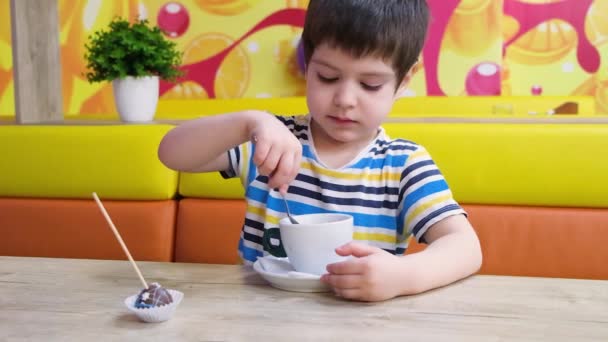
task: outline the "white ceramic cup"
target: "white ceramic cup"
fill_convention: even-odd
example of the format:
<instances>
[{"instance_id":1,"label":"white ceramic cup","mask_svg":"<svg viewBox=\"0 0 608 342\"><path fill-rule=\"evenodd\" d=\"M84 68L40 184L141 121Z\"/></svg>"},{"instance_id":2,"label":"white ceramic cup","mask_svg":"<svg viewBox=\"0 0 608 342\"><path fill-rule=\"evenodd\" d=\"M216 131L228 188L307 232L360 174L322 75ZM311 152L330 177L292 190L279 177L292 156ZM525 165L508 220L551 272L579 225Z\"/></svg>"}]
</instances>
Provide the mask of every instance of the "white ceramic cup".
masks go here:
<instances>
[{"instance_id":1,"label":"white ceramic cup","mask_svg":"<svg viewBox=\"0 0 608 342\"><path fill-rule=\"evenodd\" d=\"M279 222L281 241L291 264L296 271L306 273L321 275L327 273L326 268L328 264L345 260L347 258L338 255L334 252L336 248L353 240L353 217L345 214L331 213L322 213L320 214L311 214L294 216L299 223L295 224L291 223L288 217L283 218Z\"/></svg>"}]
</instances>

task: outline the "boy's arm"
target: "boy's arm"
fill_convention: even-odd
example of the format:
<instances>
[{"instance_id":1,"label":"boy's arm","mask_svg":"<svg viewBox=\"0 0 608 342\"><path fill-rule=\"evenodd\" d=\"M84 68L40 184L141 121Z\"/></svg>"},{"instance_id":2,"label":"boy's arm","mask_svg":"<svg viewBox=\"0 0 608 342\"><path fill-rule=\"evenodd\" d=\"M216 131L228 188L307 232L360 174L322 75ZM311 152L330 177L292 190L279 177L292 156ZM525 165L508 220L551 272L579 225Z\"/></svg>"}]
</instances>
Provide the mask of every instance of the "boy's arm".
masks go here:
<instances>
[{"instance_id":1,"label":"boy's arm","mask_svg":"<svg viewBox=\"0 0 608 342\"><path fill-rule=\"evenodd\" d=\"M217 115L199 118L179 125L167 133L163 138L159 146L158 155L161 162L171 169L189 172L200 172L221 171L229 169L228 150L250 139L249 132L255 115L267 115L266 113L246 111Z\"/></svg>"},{"instance_id":2,"label":"boy's arm","mask_svg":"<svg viewBox=\"0 0 608 342\"><path fill-rule=\"evenodd\" d=\"M423 292L435 288L446 285L466 277L478 271L481 265L482 259L481 249L477 235L466 217L461 214L447 217L430 227L424 235L424 239L429 245L423 251L405 256L401 261L405 264L400 275L401 279L400 283L405 285L401 291L404 295Z\"/></svg>"},{"instance_id":3,"label":"boy's arm","mask_svg":"<svg viewBox=\"0 0 608 342\"><path fill-rule=\"evenodd\" d=\"M419 293L455 282L476 272L480 268L482 257L478 239L473 229L464 215L453 215L442 220L430 227L424 235L426 240L430 244L424 251L399 257L391 254L379 248L356 242L352 242L336 249L337 254L344 256L352 256L356 257L343 262L334 263L327 266L328 274L322 275L322 281L326 282L332 286L336 294L346 298L365 301L380 301L403 295L410 295Z\"/></svg>"},{"instance_id":4,"label":"boy's arm","mask_svg":"<svg viewBox=\"0 0 608 342\"><path fill-rule=\"evenodd\" d=\"M284 192L288 185L298 175L302 152L302 145L292 132L279 120L274 115L260 111L245 111L200 118L185 123L176 127L166 134L159 145L158 154L160 161L172 169L189 172L199 172L222 171L228 170L230 166L227 151L255 137L255 151L252 159L260 175L268 176L268 188L279 188Z\"/></svg>"}]
</instances>

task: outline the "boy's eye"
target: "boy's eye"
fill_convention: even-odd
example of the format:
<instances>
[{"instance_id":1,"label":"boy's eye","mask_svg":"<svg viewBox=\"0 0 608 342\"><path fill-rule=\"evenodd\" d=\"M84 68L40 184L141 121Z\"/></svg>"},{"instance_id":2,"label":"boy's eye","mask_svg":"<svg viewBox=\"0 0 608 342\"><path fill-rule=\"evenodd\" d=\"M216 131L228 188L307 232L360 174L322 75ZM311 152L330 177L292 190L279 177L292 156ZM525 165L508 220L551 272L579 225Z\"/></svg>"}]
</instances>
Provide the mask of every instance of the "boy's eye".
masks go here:
<instances>
[{"instance_id":1,"label":"boy's eye","mask_svg":"<svg viewBox=\"0 0 608 342\"><path fill-rule=\"evenodd\" d=\"M320 74L317 74L319 80L324 83L331 83L336 81L339 79L336 77L327 77Z\"/></svg>"},{"instance_id":2,"label":"boy's eye","mask_svg":"<svg viewBox=\"0 0 608 342\"><path fill-rule=\"evenodd\" d=\"M377 91L381 89L383 85L382 84L378 85L372 85L365 83L362 82L360 83L363 88L364 89L370 91Z\"/></svg>"}]
</instances>

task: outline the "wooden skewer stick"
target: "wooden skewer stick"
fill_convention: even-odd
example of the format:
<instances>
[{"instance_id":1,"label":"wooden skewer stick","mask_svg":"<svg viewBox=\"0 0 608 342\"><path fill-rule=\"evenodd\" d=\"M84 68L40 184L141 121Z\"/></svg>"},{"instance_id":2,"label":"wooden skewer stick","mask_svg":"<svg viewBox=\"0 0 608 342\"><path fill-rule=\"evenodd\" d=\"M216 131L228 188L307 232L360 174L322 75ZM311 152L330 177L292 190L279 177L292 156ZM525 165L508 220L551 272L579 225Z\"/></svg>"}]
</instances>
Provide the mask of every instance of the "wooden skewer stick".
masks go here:
<instances>
[{"instance_id":1,"label":"wooden skewer stick","mask_svg":"<svg viewBox=\"0 0 608 342\"><path fill-rule=\"evenodd\" d=\"M114 233L121 246L128 258L135 270L140 280L144 287L145 290L148 286L140 271L127 248L119 233L111 219L102 203L99 198L94 191L92 194L97 204L109 225Z\"/></svg>"}]
</instances>

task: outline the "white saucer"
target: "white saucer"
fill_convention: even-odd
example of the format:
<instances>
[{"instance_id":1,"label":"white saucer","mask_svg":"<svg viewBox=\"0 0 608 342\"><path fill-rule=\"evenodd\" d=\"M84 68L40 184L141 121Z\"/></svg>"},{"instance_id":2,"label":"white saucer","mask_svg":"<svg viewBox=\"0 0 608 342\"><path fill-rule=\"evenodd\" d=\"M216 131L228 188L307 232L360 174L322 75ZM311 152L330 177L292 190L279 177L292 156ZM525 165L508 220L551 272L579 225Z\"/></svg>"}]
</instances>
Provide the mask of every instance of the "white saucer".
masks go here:
<instances>
[{"instance_id":1,"label":"white saucer","mask_svg":"<svg viewBox=\"0 0 608 342\"><path fill-rule=\"evenodd\" d=\"M320 276L306 273L296 272L289 262L288 258L278 258L271 256L265 256L257 260L253 265L254 270L259 274L274 287L283 290L297 292L328 292L330 289L328 285L320 281Z\"/></svg>"}]
</instances>

